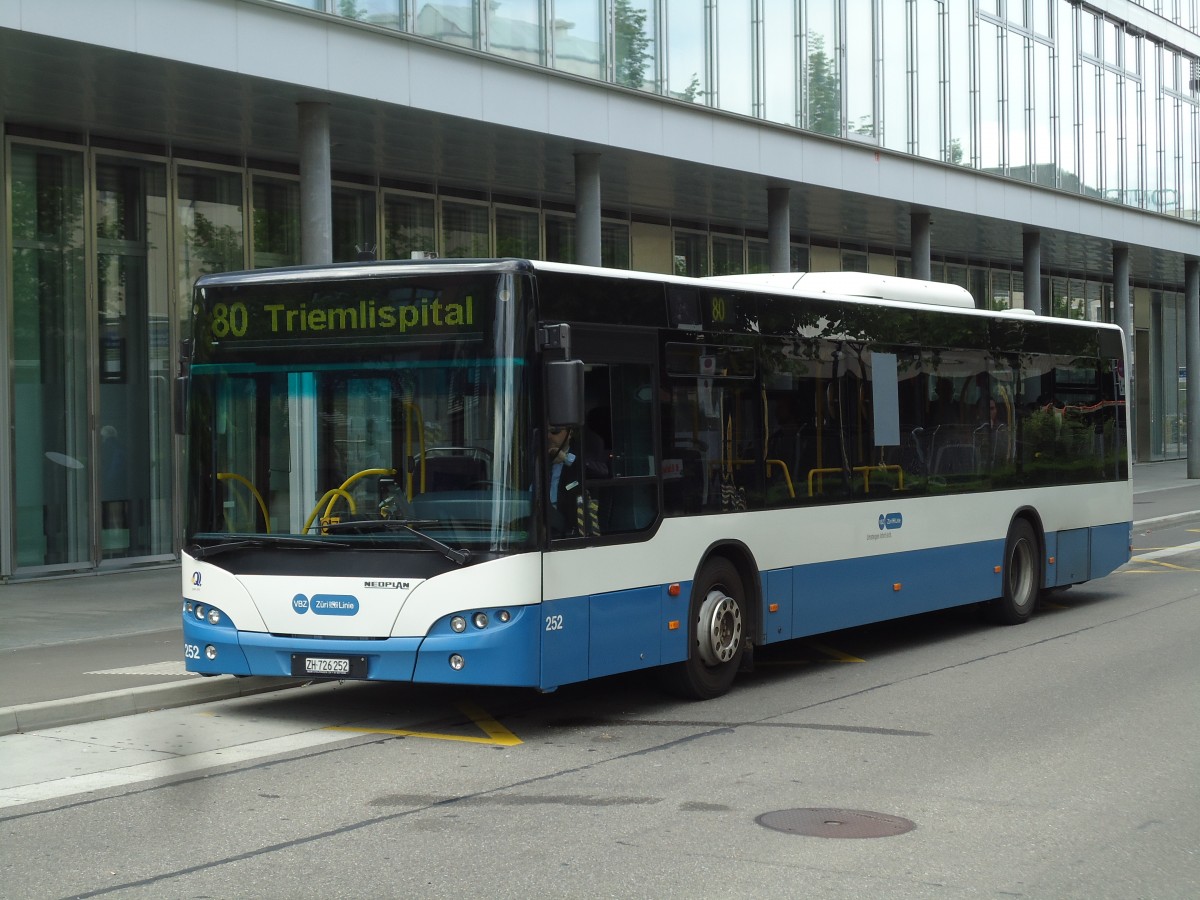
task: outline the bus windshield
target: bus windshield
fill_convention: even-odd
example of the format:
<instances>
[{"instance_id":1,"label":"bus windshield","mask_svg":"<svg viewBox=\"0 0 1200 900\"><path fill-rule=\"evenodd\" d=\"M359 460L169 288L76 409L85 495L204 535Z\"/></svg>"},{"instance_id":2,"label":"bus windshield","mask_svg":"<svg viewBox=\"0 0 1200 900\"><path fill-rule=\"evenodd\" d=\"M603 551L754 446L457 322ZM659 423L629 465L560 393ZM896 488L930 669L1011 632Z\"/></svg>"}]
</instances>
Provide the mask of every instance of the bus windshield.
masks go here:
<instances>
[{"instance_id":1,"label":"bus windshield","mask_svg":"<svg viewBox=\"0 0 1200 900\"><path fill-rule=\"evenodd\" d=\"M405 276L330 282L199 283L196 290L194 348L190 372L187 540L201 548L253 544L304 547L315 541L328 547L437 549L501 551L525 548L532 539L529 459L523 334L516 327L521 279L502 274L415 274Z\"/></svg>"}]
</instances>

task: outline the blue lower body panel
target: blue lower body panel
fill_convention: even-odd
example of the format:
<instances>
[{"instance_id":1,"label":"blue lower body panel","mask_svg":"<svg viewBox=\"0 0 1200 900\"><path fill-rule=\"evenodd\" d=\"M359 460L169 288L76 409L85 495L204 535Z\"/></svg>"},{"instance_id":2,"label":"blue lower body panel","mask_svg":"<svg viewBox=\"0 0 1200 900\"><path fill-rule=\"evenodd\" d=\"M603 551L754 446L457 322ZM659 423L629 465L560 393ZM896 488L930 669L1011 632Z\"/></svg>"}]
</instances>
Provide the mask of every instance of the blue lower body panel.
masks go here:
<instances>
[{"instance_id":1,"label":"blue lower body panel","mask_svg":"<svg viewBox=\"0 0 1200 900\"><path fill-rule=\"evenodd\" d=\"M487 628L480 629L469 623L465 632L454 632L450 626L450 615L434 623L426 637L395 637L383 639L318 639L237 631L222 615L222 624L214 626L185 612L182 620L187 670L203 674L221 674L292 677L292 654L326 657L365 658L367 680L526 687L540 686L539 607L515 607L508 623L490 615ZM450 663L452 655L461 659L461 667L456 669ZM215 659L208 659L209 647L215 652Z\"/></svg>"},{"instance_id":2,"label":"blue lower body panel","mask_svg":"<svg viewBox=\"0 0 1200 900\"><path fill-rule=\"evenodd\" d=\"M367 680L540 688L544 690L597 677L682 661L688 654L690 583L684 582L674 594L665 584L548 601L538 605L509 608L510 620L502 623L497 610L487 610L488 626L477 628L470 612L459 613L470 622L463 632L452 631L450 615L436 621L425 637L398 637L376 640L307 639L237 631L222 613L217 626L184 611L183 628L188 671L210 674L292 676L292 654L365 658ZM1004 540L780 568L763 573L759 639L771 643L992 599L1001 595ZM1130 523L1046 533L1045 537L1045 587L1061 586L1107 575L1130 558Z\"/></svg>"},{"instance_id":3,"label":"blue lower body panel","mask_svg":"<svg viewBox=\"0 0 1200 900\"><path fill-rule=\"evenodd\" d=\"M987 542L815 564L792 569L793 587L791 637L801 637L991 599L1001 594L1001 574L995 570L1003 556L1004 541Z\"/></svg>"}]
</instances>

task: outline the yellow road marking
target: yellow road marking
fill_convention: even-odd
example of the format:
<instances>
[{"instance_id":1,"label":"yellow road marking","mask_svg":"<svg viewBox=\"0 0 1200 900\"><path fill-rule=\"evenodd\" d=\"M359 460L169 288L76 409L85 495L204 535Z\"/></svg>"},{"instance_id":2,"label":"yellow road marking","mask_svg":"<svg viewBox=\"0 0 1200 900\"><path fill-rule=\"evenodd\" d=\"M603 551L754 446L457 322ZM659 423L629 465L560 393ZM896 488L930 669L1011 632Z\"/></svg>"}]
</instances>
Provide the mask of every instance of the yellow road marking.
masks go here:
<instances>
[{"instance_id":1,"label":"yellow road marking","mask_svg":"<svg viewBox=\"0 0 1200 900\"><path fill-rule=\"evenodd\" d=\"M766 666L803 665L817 663L839 662L848 663L862 663L866 660L842 652L815 641L803 640L802 644L825 655L821 659L803 659L772 661L764 661L760 664Z\"/></svg>"},{"instance_id":2,"label":"yellow road marking","mask_svg":"<svg viewBox=\"0 0 1200 900\"><path fill-rule=\"evenodd\" d=\"M479 707L469 702L461 702L456 705L487 737L416 731L399 729L381 729L346 726L330 726L325 730L370 734L381 734L501 746L515 746L524 742Z\"/></svg>"},{"instance_id":3,"label":"yellow road marking","mask_svg":"<svg viewBox=\"0 0 1200 900\"><path fill-rule=\"evenodd\" d=\"M1139 559L1135 557L1133 561L1145 564L1160 566L1180 571L1195 572L1200 571L1200 569L1185 567L1178 565L1169 563L1159 560L1155 560Z\"/></svg>"},{"instance_id":4,"label":"yellow road marking","mask_svg":"<svg viewBox=\"0 0 1200 900\"><path fill-rule=\"evenodd\" d=\"M1147 569L1124 569L1119 572L1122 574L1159 574L1159 570Z\"/></svg>"},{"instance_id":5,"label":"yellow road marking","mask_svg":"<svg viewBox=\"0 0 1200 900\"><path fill-rule=\"evenodd\" d=\"M856 663L863 663L865 660L842 652L823 644L813 641L806 641L807 644L839 662Z\"/></svg>"}]
</instances>

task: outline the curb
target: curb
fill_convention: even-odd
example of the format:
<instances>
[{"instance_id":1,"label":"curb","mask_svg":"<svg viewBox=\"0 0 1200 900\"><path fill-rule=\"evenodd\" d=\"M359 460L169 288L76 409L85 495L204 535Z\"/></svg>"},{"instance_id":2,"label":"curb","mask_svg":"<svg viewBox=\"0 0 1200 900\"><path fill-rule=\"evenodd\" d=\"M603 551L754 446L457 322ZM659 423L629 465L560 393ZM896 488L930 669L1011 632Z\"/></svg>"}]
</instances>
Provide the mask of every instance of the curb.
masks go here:
<instances>
[{"instance_id":1,"label":"curb","mask_svg":"<svg viewBox=\"0 0 1200 900\"><path fill-rule=\"evenodd\" d=\"M1189 519L1200 518L1200 510L1191 511L1140 520L1135 520L1132 524L1134 528L1165 524L1181 521Z\"/></svg>"},{"instance_id":2,"label":"curb","mask_svg":"<svg viewBox=\"0 0 1200 900\"><path fill-rule=\"evenodd\" d=\"M107 719L156 710L180 707L197 703L228 699L297 687L306 684L306 679L220 676L110 691L70 698L0 708L0 736Z\"/></svg>"}]
</instances>

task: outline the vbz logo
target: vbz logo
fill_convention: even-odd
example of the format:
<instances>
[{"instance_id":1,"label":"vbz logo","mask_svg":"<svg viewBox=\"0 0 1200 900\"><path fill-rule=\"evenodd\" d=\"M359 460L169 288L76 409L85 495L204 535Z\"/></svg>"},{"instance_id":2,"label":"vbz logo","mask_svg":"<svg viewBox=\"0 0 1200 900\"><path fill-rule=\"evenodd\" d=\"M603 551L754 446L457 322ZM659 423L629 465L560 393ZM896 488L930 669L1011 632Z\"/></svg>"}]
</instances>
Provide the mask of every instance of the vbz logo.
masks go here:
<instances>
[{"instance_id":1,"label":"vbz logo","mask_svg":"<svg viewBox=\"0 0 1200 900\"><path fill-rule=\"evenodd\" d=\"M308 611L310 607L310 601L308 597L302 594L296 594L291 602L296 613L302 614Z\"/></svg>"}]
</instances>

